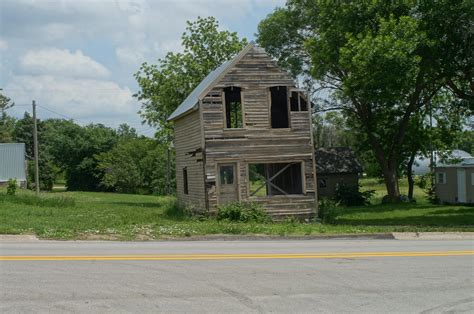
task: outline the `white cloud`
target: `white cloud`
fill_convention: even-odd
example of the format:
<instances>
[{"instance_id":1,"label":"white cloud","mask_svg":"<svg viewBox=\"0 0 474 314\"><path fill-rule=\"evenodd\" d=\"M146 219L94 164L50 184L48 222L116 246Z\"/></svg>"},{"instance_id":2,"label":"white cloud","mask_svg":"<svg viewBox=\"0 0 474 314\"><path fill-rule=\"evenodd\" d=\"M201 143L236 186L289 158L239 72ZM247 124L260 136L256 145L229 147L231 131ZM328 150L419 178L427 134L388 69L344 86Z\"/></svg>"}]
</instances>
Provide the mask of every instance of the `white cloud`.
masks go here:
<instances>
[{"instance_id":1,"label":"white cloud","mask_svg":"<svg viewBox=\"0 0 474 314\"><path fill-rule=\"evenodd\" d=\"M0 39L0 51L2 51L8 49L8 43L4 40Z\"/></svg>"},{"instance_id":2,"label":"white cloud","mask_svg":"<svg viewBox=\"0 0 474 314\"><path fill-rule=\"evenodd\" d=\"M16 103L29 104L33 98L40 104L70 117L79 119L83 118L120 116L124 117L131 114L136 114L138 107L137 102L133 99L131 90L126 87L121 87L116 83L111 81L88 79L62 78L58 78L48 75L38 75L36 76L26 75L14 76L8 84L5 89Z\"/></svg>"},{"instance_id":3,"label":"white cloud","mask_svg":"<svg viewBox=\"0 0 474 314\"><path fill-rule=\"evenodd\" d=\"M85 55L79 50L77 50L73 53L66 49L48 48L49 49L35 50L29 50L20 60L20 66L25 72L35 74L50 74L62 76L89 78L105 77L109 75L109 71L104 66Z\"/></svg>"},{"instance_id":4,"label":"white cloud","mask_svg":"<svg viewBox=\"0 0 474 314\"><path fill-rule=\"evenodd\" d=\"M0 85L16 89L14 94L9 94L16 103L29 103L34 99L72 117L89 117L97 122L113 121L134 122L140 119L136 112L140 106L131 95L133 90L138 88L133 76L143 61L154 63L169 51L181 51L181 35L185 29L187 20L194 20L198 17L215 16L220 23L221 28L239 32L240 36L252 37L259 19L272 11L274 7L283 5L286 0L159 0L45 0L0 0L0 26L1 30L0 49Z\"/></svg>"}]
</instances>

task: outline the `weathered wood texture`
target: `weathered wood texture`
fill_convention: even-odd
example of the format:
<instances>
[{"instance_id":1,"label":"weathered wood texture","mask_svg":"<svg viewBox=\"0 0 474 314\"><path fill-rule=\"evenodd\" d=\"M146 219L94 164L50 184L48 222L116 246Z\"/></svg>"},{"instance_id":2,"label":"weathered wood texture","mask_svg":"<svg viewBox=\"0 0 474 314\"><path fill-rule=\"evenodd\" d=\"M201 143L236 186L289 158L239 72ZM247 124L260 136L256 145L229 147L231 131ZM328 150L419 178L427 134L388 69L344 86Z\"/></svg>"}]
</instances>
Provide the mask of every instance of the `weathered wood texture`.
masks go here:
<instances>
[{"instance_id":1,"label":"weathered wood texture","mask_svg":"<svg viewBox=\"0 0 474 314\"><path fill-rule=\"evenodd\" d=\"M200 115L199 111L195 111L175 121L174 127L175 131L176 163L176 172L177 198L180 205L194 210L201 211L206 208L205 201L205 197L202 154L202 140ZM183 171L183 167L187 167L188 179L188 194L184 194Z\"/></svg>"},{"instance_id":2,"label":"weathered wood texture","mask_svg":"<svg viewBox=\"0 0 474 314\"><path fill-rule=\"evenodd\" d=\"M217 176L217 164L225 162L237 162L239 180L239 200L249 199L248 182L248 163L285 162L302 162L304 166L304 195L277 196L250 198L263 204L269 212L276 216L296 215L307 216L315 213L315 194L316 190L313 172L313 148L311 143L310 116L307 112L290 112L290 128L284 129L271 129L270 124L270 95L269 88L273 86L283 86L294 87L294 82L289 74L279 68L261 48L252 48L220 81L207 95L203 100L200 109L202 113L206 160L205 170L206 176L206 181L210 187L207 192L210 212L216 211L218 203L218 195L215 187ZM223 109L222 89L229 86L237 86L242 88L242 99L244 115L244 129L225 129Z\"/></svg>"}]
</instances>

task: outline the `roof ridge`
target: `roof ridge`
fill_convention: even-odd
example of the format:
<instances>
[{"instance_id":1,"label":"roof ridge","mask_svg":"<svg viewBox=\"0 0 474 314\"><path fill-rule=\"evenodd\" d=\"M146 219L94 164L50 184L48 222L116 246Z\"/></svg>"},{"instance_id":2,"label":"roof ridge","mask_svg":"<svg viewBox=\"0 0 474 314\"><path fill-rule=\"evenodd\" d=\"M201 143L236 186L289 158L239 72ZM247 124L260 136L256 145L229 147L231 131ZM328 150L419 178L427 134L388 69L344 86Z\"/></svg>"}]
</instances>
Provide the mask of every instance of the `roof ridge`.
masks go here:
<instances>
[{"instance_id":1,"label":"roof ridge","mask_svg":"<svg viewBox=\"0 0 474 314\"><path fill-rule=\"evenodd\" d=\"M205 96L230 69L252 48L256 46L255 42L251 41L235 56L229 60L224 62L209 73L193 90L168 118L167 121L171 121L176 119L182 116L192 110L197 109L199 101Z\"/></svg>"}]
</instances>

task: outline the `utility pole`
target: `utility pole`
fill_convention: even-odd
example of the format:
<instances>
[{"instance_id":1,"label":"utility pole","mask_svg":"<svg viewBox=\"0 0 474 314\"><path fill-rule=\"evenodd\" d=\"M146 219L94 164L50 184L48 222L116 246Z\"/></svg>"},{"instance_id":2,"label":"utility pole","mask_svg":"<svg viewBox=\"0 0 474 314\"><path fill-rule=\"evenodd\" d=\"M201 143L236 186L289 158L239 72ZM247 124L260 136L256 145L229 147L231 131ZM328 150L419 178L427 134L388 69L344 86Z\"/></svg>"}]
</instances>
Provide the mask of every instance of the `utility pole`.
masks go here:
<instances>
[{"instance_id":1,"label":"utility pole","mask_svg":"<svg viewBox=\"0 0 474 314\"><path fill-rule=\"evenodd\" d=\"M39 193L39 166L38 145L37 127L36 110L36 104L34 99L32 102L33 116L34 126L33 131L34 147L34 151L35 171L35 188L36 194L38 197Z\"/></svg>"}]
</instances>

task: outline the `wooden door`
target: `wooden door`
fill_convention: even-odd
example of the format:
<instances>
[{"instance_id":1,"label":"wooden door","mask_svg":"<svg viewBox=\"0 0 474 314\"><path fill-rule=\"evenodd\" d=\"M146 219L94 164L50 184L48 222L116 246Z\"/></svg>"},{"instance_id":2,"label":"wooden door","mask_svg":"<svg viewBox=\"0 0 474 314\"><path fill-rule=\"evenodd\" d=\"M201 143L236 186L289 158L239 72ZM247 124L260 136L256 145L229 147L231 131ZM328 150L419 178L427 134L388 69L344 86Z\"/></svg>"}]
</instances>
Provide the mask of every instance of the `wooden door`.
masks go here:
<instances>
[{"instance_id":1,"label":"wooden door","mask_svg":"<svg viewBox=\"0 0 474 314\"><path fill-rule=\"evenodd\" d=\"M234 163L227 163L225 164L218 164L218 205L224 205L233 202L238 201L237 177L236 164Z\"/></svg>"}]
</instances>

